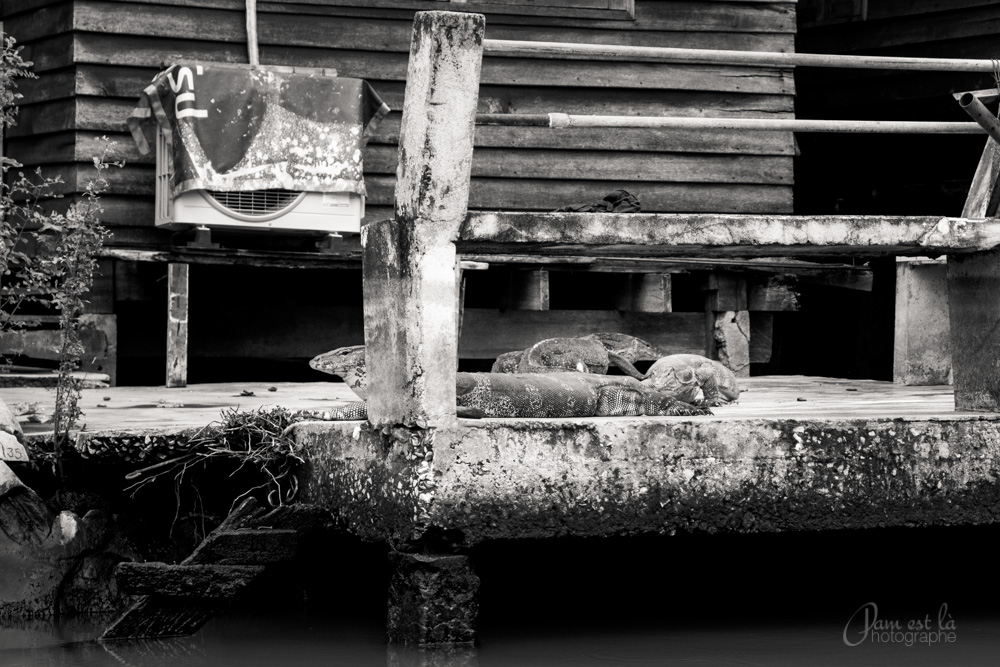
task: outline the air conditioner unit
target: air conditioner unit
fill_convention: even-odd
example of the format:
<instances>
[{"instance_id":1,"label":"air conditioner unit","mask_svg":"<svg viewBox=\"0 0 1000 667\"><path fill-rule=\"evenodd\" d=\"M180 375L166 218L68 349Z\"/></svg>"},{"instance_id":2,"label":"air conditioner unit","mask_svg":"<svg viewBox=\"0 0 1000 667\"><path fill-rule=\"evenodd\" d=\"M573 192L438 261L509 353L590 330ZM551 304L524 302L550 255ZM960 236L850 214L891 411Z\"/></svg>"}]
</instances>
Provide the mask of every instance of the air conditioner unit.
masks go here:
<instances>
[{"instance_id":1,"label":"air conditioner unit","mask_svg":"<svg viewBox=\"0 0 1000 667\"><path fill-rule=\"evenodd\" d=\"M173 198L170 194L170 178L172 174L172 159L164 131L157 129L156 154L155 226L173 229L183 229L193 225L198 226L234 228L249 230L277 229L329 233L360 233L361 221L365 213L365 197L354 193L308 192L285 190L230 191L192 190Z\"/></svg>"}]
</instances>

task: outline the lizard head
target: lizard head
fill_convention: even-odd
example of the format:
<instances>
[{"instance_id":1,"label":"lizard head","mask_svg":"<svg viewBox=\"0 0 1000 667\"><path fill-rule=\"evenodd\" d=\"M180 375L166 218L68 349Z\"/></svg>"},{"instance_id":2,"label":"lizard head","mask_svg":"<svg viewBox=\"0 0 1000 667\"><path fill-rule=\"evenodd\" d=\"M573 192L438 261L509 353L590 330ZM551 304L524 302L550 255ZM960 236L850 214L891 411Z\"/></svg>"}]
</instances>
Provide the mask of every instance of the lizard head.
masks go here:
<instances>
[{"instance_id":1,"label":"lizard head","mask_svg":"<svg viewBox=\"0 0 1000 667\"><path fill-rule=\"evenodd\" d=\"M310 367L316 370L338 376L360 397L364 399L366 383L365 346L360 345L339 348L314 357L309 363Z\"/></svg>"},{"instance_id":2,"label":"lizard head","mask_svg":"<svg viewBox=\"0 0 1000 667\"><path fill-rule=\"evenodd\" d=\"M604 346L609 353L617 354L632 364L638 361L655 361L666 355L646 341L627 334L602 332L591 334L584 337L596 340Z\"/></svg>"}]
</instances>

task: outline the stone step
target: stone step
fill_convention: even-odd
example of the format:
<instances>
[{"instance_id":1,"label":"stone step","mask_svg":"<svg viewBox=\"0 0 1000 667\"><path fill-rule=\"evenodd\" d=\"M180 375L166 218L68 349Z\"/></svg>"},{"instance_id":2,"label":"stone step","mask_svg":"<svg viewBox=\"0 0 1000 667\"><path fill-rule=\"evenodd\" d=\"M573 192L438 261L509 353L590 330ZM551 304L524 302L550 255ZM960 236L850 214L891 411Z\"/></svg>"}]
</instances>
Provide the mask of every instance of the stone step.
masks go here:
<instances>
[{"instance_id":1,"label":"stone step","mask_svg":"<svg viewBox=\"0 0 1000 667\"><path fill-rule=\"evenodd\" d=\"M224 600L233 598L256 580L265 570L264 565L175 565L158 562L141 563L121 563L116 567L115 578L119 587L128 593L143 595L155 594L175 598L219 599Z\"/></svg>"}]
</instances>

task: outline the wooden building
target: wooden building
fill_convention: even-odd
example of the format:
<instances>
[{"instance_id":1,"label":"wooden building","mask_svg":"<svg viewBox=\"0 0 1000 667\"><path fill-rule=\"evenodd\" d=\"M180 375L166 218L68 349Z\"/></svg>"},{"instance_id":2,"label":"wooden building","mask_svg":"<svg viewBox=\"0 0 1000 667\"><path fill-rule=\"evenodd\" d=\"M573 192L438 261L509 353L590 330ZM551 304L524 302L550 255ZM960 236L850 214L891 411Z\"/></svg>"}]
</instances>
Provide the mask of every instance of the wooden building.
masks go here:
<instances>
[{"instance_id":1,"label":"wooden building","mask_svg":"<svg viewBox=\"0 0 1000 667\"><path fill-rule=\"evenodd\" d=\"M103 218L114 234L90 305L94 314L115 316L119 382L162 383L165 343L167 260L190 263L190 369L192 380L277 376L299 379L304 360L325 350L362 341L358 239L347 239L331 253L318 254L310 238L215 235L222 251L184 250L185 237L153 227L153 158L139 154L124 125L144 85L167 63L179 60L247 62L245 0L2 0L3 28L23 45L39 79L22 83L21 119L6 139L5 152L28 166L62 178L68 199L78 196L95 174L92 162L105 135L115 142L109 157L126 159L125 168L111 170ZM634 193L648 212L791 213L795 141L789 132L717 132L628 129L551 130L546 128L485 126L477 129L470 208L482 210L549 211L565 205L596 200L617 187ZM587 265L588 273L565 273L567 258L527 266L510 261L470 275L461 355L480 360L549 335L608 329L632 332L679 352L706 350L705 295L718 294L720 281L744 280L728 274L689 274L670 281L671 272L712 266L678 262ZM492 113L548 113L786 118L794 115L795 83L790 69L703 65L486 57L478 111ZM257 17L261 64L334 68L343 76L366 78L393 110L373 137L364 156L368 221L391 216L398 134L411 25L415 10L440 8L442 3L419 0L260 0ZM456 3L455 8L487 14L487 38L768 51L794 51L797 3L784 0L551 0L543 2ZM744 296L716 308L747 312ZM751 289L768 278L750 273Z\"/></svg>"}]
</instances>

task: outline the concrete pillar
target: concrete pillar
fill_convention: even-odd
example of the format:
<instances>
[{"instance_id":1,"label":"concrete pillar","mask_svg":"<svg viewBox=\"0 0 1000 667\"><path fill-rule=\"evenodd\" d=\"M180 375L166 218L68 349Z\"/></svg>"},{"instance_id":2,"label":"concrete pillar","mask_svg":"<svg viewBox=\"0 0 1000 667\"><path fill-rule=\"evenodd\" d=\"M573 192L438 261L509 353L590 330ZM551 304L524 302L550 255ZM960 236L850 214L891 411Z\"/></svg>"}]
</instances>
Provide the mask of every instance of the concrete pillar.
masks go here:
<instances>
[{"instance_id":1,"label":"concrete pillar","mask_svg":"<svg viewBox=\"0 0 1000 667\"><path fill-rule=\"evenodd\" d=\"M952 363L956 410L1000 412L1000 297L1000 250L968 255L949 255L948 260L948 290Z\"/></svg>"},{"instance_id":2,"label":"concrete pillar","mask_svg":"<svg viewBox=\"0 0 1000 667\"><path fill-rule=\"evenodd\" d=\"M459 288L455 242L466 216L485 21L482 15L447 12L419 12L415 17L408 68L399 149L394 220L371 223L363 229L366 363L371 388L368 400L369 420L376 426L400 424L423 427L443 427L455 424L455 378L457 370L457 307Z\"/></svg>"},{"instance_id":3,"label":"concrete pillar","mask_svg":"<svg viewBox=\"0 0 1000 667\"><path fill-rule=\"evenodd\" d=\"M469 643L474 641L480 580L472 570L467 556L414 554L392 551L389 556L392 573L389 586L388 607L388 634L390 642L419 645Z\"/></svg>"},{"instance_id":4,"label":"concrete pillar","mask_svg":"<svg viewBox=\"0 0 1000 667\"><path fill-rule=\"evenodd\" d=\"M893 379L895 383L907 385L932 385L949 384L952 366L948 301L947 266L944 260L915 260L900 257L896 267L896 293Z\"/></svg>"}]
</instances>

